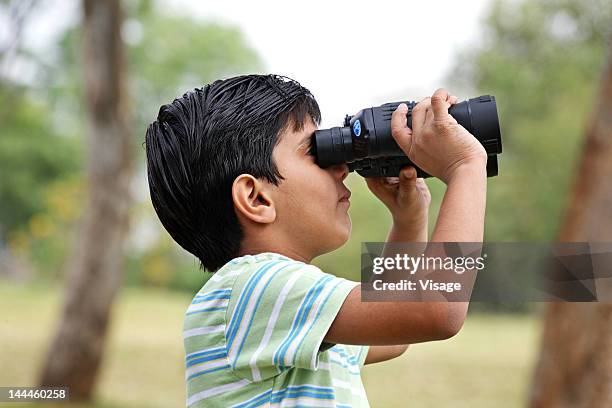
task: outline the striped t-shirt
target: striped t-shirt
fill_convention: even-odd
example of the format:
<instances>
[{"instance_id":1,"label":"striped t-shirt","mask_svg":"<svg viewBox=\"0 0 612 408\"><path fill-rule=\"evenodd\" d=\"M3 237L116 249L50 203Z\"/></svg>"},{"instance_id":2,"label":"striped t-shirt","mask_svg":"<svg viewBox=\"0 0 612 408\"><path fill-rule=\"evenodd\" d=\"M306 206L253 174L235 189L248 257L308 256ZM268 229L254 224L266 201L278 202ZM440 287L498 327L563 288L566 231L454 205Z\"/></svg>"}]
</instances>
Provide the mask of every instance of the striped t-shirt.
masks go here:
<instances>
[{"instance_id":1,"label":"striped t-shirt","mask_svg":"<svg viewBox=\"0 0 612 408\"><path fill-rule=\"evenodd\" d=\"M236 258L224 265L206 283L196 295L186 312L184 324L184 342L186 357L187 407L369 407L360 375L369 347L363 346L322 343L326 334L347 295L358 283L325 273L315 266L294 260L276 253L267 252Z\"/></svg>"}]
</instances>

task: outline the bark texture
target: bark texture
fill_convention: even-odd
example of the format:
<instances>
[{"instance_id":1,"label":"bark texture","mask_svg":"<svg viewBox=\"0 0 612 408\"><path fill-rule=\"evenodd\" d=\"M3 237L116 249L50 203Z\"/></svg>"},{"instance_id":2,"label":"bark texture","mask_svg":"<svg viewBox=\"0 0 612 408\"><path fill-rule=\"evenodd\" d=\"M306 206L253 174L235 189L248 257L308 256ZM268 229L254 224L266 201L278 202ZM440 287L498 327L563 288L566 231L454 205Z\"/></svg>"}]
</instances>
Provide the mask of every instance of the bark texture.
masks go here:
<instances>
[{"instance_id":1,"label":"bark texture","mask_svg":"<svg viewBox=\"0 0 612 408\"><path fill-rule=\"evenodd\" d=\"M533 408L575 408L590 407L595 408L612 407L612 303L550 303L545 315L544 328L539 361L536 367L529 404ZM594 110L587 130L580 163L558 239L561 242L588 241L612 241L612 50L608 50L607 64L602 75L598 98L594 103Z\"/></svg>"},{"instance_id":2,"label":"bark texture","mask_svg":"<svg viewBox=\"0 0 612 408\"><path fill-rule=\"evenodd\" d=\"M50 348L40 378L40 384L46 386L69 386L71 401L91 399L102 359L107 330L113 302L121 284L123 272L123 245L128 227L128 211L130 203L129 187L131 170L131 154L128 127L125 63L120 32L122 20L119 0L83 0L84 15L83 28L85 99L88 116L88 196L80 231L67 264L67 290L60 323Z\"/></svg>"}]
</instances>

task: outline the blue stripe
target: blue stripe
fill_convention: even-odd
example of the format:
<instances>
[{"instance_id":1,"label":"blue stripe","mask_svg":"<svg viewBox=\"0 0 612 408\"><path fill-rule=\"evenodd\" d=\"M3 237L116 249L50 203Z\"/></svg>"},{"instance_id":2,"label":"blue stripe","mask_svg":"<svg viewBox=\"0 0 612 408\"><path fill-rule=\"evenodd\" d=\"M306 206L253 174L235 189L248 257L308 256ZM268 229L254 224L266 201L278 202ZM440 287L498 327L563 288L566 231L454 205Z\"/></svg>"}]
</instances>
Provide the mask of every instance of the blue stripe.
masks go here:
<instances>
[{"instance_id":1,"label":"blue stripe","mask_svg":"<svg viewBox=\"0 0 612 408\"><path fill-rule=\"evenodd\" d=\"M280 356L282 352L283 357L290 343L289 343L295 332L296 328L301 320L303 315L304 310L307 308L307 305L314 295L320 283L324 278L321 278L318 282L309 289L304 299L301 304L296 317L293 322L293 324L288 336L277 350L274 355L274 361L275 365L280 366L280 361L282 360Z\"/></svg>"},{"instance_id":2,"label":"blue stripe","mask_svg":"<svg viewBox=\"0 0 612 408\"><path fill-rule=\"evenodd\" d=\"M357 360L358 362L361 359L362 355L365 350L365 346L362 346L360 349Z\"/></svg>"},{"instance_id":3,"label":"blue stripe","mask_svg":"<svg viewBox=\"0 0 612 408\"><path fill-rule=\"evenodd\" d=\"M230 367L228 364L223 366L217 367L207 370L193 374L187 378L189 379L187 380L192 380L192 379L200 376L206 374L229 368Z\"/></svg>"},{"instance_id":4,"label":"blue stripe","mask_svg":"<svg viewBox=\"0 0 612 408\"><path fill-rule=\"evenodd\" d=\"M288 393L282 397L279 401L286 398L290 398L309 397L319 399L333 400L335 396L334 395L333 393L323 394L313 392L309 391L298 391L294 392Z\"/></svg>"},{"instance_id":5,"label":"blue stripe","mask_svg":"<svg viewBox=\"0 0 612 408\"><path fill-rule=\"evenodd\" d=\"M189 361L186 365L186 367L190 367L207 361L210 361L225 357L228 355L223 351L223 352L203 357Z\"/></svg>"},{"instance_id":6,"label":"blue stripe","mask_svg":"<svg viewBox=\"0 0 612 408\"><path fill-rule=\"evenodd\" d=\"M263 295L266 289L272 281L275 276L281 271L292 264L288 264L283 266L275 271L263 288L259 297L258 297L254 307L253 312L250 319L245 333L238 350L235 359L232 364L232 367L235 368L238 358L243 348L244 344L249 332L257 310L259 305L261 301L264 296Z\"/></svg>"},{"instance_id":7,"label":"blue stripe","mask_svg":"<svg viewBox=\"0 0 612 408\"><path fill-rule=\"evenodd\" d=\"M201 309L199 310L186 313L186 317L187 316L200 313L217 311L224 310L228 307L226 306L221 306L217 307L212 307Z\"/></svg>"},{"instance_id":8,"label":"blue stripe","mask_svg":"<svg viewBox=\"0 0 612 408\"><path fill-rule=\"evenodd\" d=\"M190 354L185 357L187 361L191 359L200 357L201 356L209 354L216 353L220 351L225 351L225 349L222 345L221 347L217 347L204 350L197 352L190 353Z\"/></svg>"},{"instance_id":9,"label":"blue stripe","mask_svg":"<svg viewBox=\"0 0 612 408\"><path fill-rule=\"evenodd\" d=\"M300 307L297 319L294 320L290 334L277 351L274 356L274 360L276 365L282 369L285 367L279 362L284 361L285 355L291 343L298 334L299 334L300 330L304 325L313 303L321 292L324 286L332 277L328 275L320 279L308 292L304 301Z\"/></svg>"},{"instance_id":10,"label":"blue stripe","mask_svg":"<svg viewBox=\"0 0 612 408\"><path fill-rule=\"evenodd\" d=\"M231 292L231 289L217 289L209 292L201 293L196 294L196 298L206 297L208 296L220 294L229 293Z\"/></svg>"},{"instance_id":11,"label":"blue stripe","mask_svg":"<svg viewBox=\"0 0 612 408\"><path fill-rule=\"evenodd\" d=\"M348 362L352 364L353 365L358 365L358 361L356 357L352 356L350 356L345 352L341 349L337 349L336 352L348 360Z\"/></svg>"},{"instance_id":12,"label":"blue stripe","mask_svg":"<svg viewBox=\"0 0 612 408\"><path fill-rule=\"evenodd\" d=\"M274 364L283 370L284 366L285 365L281 365L281 361L284 361L284 357L289 347L294 336L296 331L300 324L304 315L304 311L307 310L311 300L316 295L314 295L317 290L322 279L321 279L311 287L306 294L298 310L297 315L294 320L288 335L283 341L283 342L274 354Z\"/></svg>"},{"instance_id":13,"label":"blue stripe","mask_svg":"<svg viewBox=\"0 0 612 408\"><path fill-rule=\"evenodd\" d=\"M232 408L253 408L258 406L263 403L268 402L272 393L272 388L248 400L232 406Z\"/></svg>"},{"instance_id":14,"label":"blue stripe","mask_svg":"<svg viewBox=\"0 0 612 408\"><path fill-rule=\"evenodd\" d=\"M351 369L353 366L346 364L343 363L336 360L330 360L330 363L335 364L341 366L339 367L347 368L349 373L353 375L360 375L360 372L352 370Z\"/></svg>"},{"instance_id":15,"label":"blue stripe","mask_svg":"<svg viewBox=\"0 0 612 408\"><path fill-rule=\"evenodd\" d=\"M308 392L312 394L331 394L333 398L334 390L332 387L317 386L307 385L300 385L298 386L290 386L280 390L273 393L272 399L285 398L287 397L286 394L294 395L298 393L304 392Z\"/></svg>"},{"instance_id":16,"label":"blue stripe","mask_svg":"<svg viewBox=\"0 0 612 408\"><path fill-rule=\"evenodd\" d=\"M239 328L245 310L252 293L257 284L266 271L270 269L277 262L272 262L263 265L251 276L241 293L238 303L232 315L232 317L228 331L228 339L226 347L228 351L230 349Z\"/></svg>"},{"instance_id":17,"label":"blue stripe","mask_svg":"<svg viewBox=\"0 0 612 408\"><path fill-rule=\"evenodd\" d=\"M277 394L272 396L271 401L274 403L290 398L309 397L319 399L332 400L336 397L333 392L319 392L307 390L300 390L296 391L292 391L282 394L283 395Z\"/></svg>"},{"instance_id":18,"label":"blue stripe","mask_svg":"<svg viewBox=\"0 0 612 408\"><path fill-rule=\"evenodd\" d=\"M333 387L325 386L319 386L307 384L304 384L300 385L292 385L279 390L274 393L281 393L285 392L289 390L291 391L307 389L317 390L321 392L333 392L334 388Z\"/></svg>"},{"instance_id":19,"label":"blue stripe","mask_svg":"<svg viewBox=\"0 0 612 408\"><path fill-rule=\"evenodd\" d=\"M279 263L279 261L272 261L274 262L267 263L260 267L258 271L253 274L242 291L237 306L233 313L229 328L227 332L227 339L226 348L228 351L231 347L243 316L249 298L257 283L261 278L262 275L275 264Z\"/></svg>"},{"instance_id":20,"label":"blue stripe","mask_svg":"<svg viewBox=\"0 0 612 408\"><path fill-rule=\"evenodd\" d=\"M201 303L207 301L219 299L230 299L230 295L229 293L227 294L220 294L211 296L207 296L195 299L192 302L192 304L196 304Z\"/></svg>"},{"instance_id":21,"label":"blue stripe","mask_svg":"<svg viewBox=\"0 0 612 408\"><path fill-rule=\"evenodd\" d=\"M324 308L325 305L333 293L336 287L340 284L341 280L338 280L331 289L326 297L321 304L321 305L313 321L312 325L308 328L307 332L300 340L297 347L296 346L296 350L299 350L301 345L312 329L315 325ZM295 366L295 362L298 353L296 352L293 359L293 363Z\"/></svg>"}]
</instances>

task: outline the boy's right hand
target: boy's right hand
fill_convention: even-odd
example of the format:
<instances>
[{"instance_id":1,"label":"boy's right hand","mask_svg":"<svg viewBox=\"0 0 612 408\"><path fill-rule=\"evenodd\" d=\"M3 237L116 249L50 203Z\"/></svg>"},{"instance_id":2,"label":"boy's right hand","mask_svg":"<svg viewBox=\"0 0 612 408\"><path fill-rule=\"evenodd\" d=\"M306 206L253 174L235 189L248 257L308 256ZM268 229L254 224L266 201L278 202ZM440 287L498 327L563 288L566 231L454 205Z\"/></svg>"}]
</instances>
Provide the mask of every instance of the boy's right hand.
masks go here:
<instances>
[{"instance_id":1,"label":"boy's right hand","mask_svg":"<svg viewBox=\"0 0 612 408\"><path fill-rule=\"evenodd\" d=\"M457 102L457 98L450 95L445 89L440 88L430 97L425 98L412 109L412 129L408 128L406 119L407 109L406 104L400 104L393 114L391 121L391 132L393 137L412 162L426 172L448 184L458 169L463 166L473 164L486 166L487 158L486 150L475 137L459 124L448 112L449 107Z\"/></svg>"}]
</instances>

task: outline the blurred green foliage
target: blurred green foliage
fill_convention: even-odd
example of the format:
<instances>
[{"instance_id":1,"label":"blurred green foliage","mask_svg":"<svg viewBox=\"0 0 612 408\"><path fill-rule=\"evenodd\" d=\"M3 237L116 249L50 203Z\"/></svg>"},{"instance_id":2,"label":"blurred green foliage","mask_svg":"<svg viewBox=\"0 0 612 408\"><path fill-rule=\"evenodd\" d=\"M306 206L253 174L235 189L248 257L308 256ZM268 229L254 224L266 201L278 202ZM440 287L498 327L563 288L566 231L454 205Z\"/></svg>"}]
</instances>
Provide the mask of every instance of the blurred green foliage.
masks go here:
<instances>
[{"instance_id":1,"label":"blurred green foliage","mask_svg":"<svg viewBox=\"0 0 612 408\"><path fill-rule=\"evenodd\" d=\"M55 46L43 55L37 54L22 44L17 53L35 67L36 74L30 83L16 85L10 78L2 77L0 100L3 106L12 106L12 110L4 110L0 117L0 173L11 175L0 179L0 228L12 232L7 243L12 252L33 261L39 272L38 278L55 278L61 274L63 261L68 253L85 197L85 176L83 158L86 128L83 99L81 26L77 25L66 29ZM134 151L136 155L135 205L132 211L132 225L145 227L141 236L135 236L128 249L126 283L162 286L191 290L201 285L203 272L198 271L197 264L171 241L154 214L146 187L143 140L146 128L156 117L159 107L186 91L217 79L242 73L263 71L263 63L237 27L199 20L184 14L172 14L152 0L123 0L125 17L122 31L128 66L128 91L132 121Z\"/></svg>"},{"instance_id":2,"label":"blurred green foliage","mask_svg":"<svg viewBox=\"0 0 612 408\"><path fill-rule=\"evenodd\" d=\"M50 127L50 110L48 105L26 93L21 87L0 82L0 106L7 107L0 112L0 170L0 181L0 243L4 240L9 240L17 230L27 224L34 215L44 210L45 204L43 186L55 180L65 177L79 168L80 158L79 145L74 143L74 139L60 134Z\"/></svg>"},{"instance_id":3,"label":"blurred green foliage","mask_svg":"<svg viewBox=\"0 0 612 408\"><path fill-rule=\"evenodd\" d=\"M494 0L483 23L480 44L459 51L444 83L461 99L487 93L497 96L504 151L500 158L500 175L489 180L485 237L487 241L554 241L574 171L587 121L593 105L610 35L612 2L597 0L522 0ZM1 104L13 107L0 115L0 173L12 175L0 178L0 225L14 232L11 245L40 266L42 275L57 276L70 243L69 238L77 221L85 190L81 162L85 130L81 78L81 34L79 26L66 30L55 52L45 56L28 54L41 71L36 82L8 92L6 82L0 88ZM147 124L154 119L160 106L187 90L219 78L246 72L261 72L264 64L247 44L238 28L169 13L150 0L125 0L126 20L122 31L129 65L129 89L138 169L135 206L132 210L132 232L128 252L126 282L130 285L151 285L195 292L204 282L207 274L198 269L198 262L172 242L155 217L146 189L142 143ZM391 221L385 206L372 196L361 177L351 173L346 183L353 192L350 212L354 227L350 241L338 250L315 259L314 263L328 272L359 280L361 241L385 241ZM440 181L428 179L433 198L430 214L430 234L434 226L445 187Z\"/></svg>"},{"instance_id":4,"label":"blurred green foliage","mask_svg":"<svg viewBox=\"0 0 612 408\"><path fill-rule=\"evenodd\" d=\"M571 183L576 178L575 169L590 113L593 109L612 27L612 2L596 0L557 0L527 1L494 0L482 25L480 44L460 50L444 82L453 93L465 98L486 94L496 95L504 151L499 157L499 176L488 179L488 193L485 229L485 240L489 242L546 242L555 240ZM385 208L374 200L361 179L350 175L349 183L356 198L351 209L354 233L348 244L340 250L318 259L318 266L353 279L359 279L360 241L384 241L391 220ZM433 197L430 213L430 235L433 228L444 191L444 185L437 180L427 179ZM525 305L483 305L488 308L524 309ZM494 276L479 275L479 284L495 284Z\"/></svg>"},{"instance_id":5,"label":"blurred green foliage","mask_svg":"<svg viewBox=\"0 0 612 408\"><path fill-rule=\"evenodd\" d=\"M500 157L500 176L490 180L486 227L486 239L494 241L547 241L555 239L571 182L576 178L575 168L590 114L593 110L610 36L612 17L612 2L596 0L552 0L516 2L495 0L485 23L483 46L461 52L451 77L461 86L470 85L478 92L494 94L497 100L502 132L504 153Z\"/></svg>"}]
</instances>

